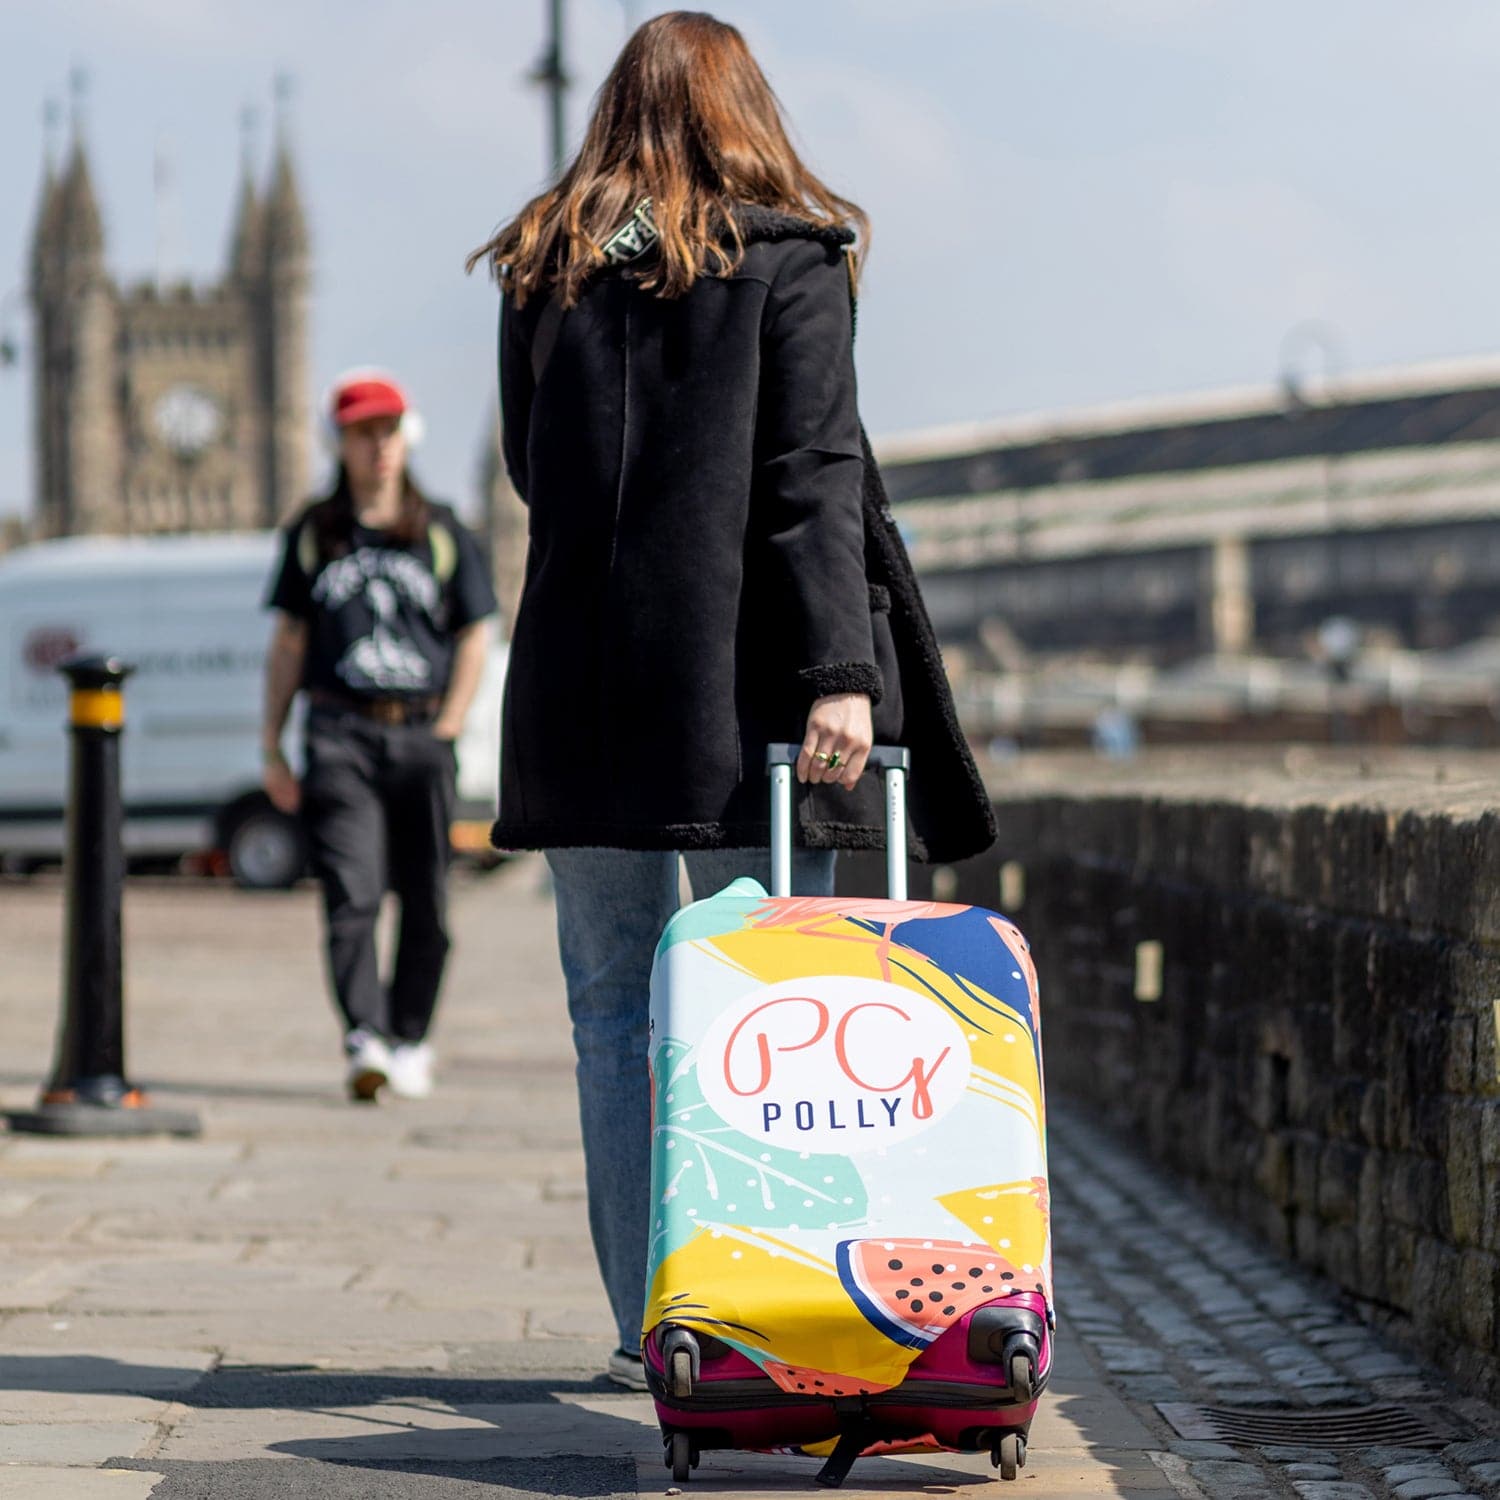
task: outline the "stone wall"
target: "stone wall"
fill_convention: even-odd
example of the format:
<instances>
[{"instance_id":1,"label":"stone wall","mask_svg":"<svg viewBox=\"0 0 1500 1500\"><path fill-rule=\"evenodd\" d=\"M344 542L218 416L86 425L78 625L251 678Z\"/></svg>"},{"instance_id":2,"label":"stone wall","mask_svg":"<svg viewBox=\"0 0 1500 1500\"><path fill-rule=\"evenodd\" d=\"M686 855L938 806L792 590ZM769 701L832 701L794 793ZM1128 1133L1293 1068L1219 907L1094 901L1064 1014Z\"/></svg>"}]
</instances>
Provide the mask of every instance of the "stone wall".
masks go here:
<instances>
[{"instance_id":1,"label":"stone wall","mask_svg":"<svg viewBox=\"0 0 1500 1500\"><path fill-rule=\"evenodd\" d=\"M1475 1393L1500 1398L1500 1053L1500 814L1500 757L1404 758L1377 764L1348 757L1242 760L1231 750L1109 767L1089 758L1056 757L996 770L1002 838L994 855L935 877L940 895L996 906L1003 863L1014 915L1031 938L1041 977L1048 1087L1079 1102L1200 1184L1218 1205L1348 1291L1372 1317L1391 1323Z\"/></svg>"}]
</instances>

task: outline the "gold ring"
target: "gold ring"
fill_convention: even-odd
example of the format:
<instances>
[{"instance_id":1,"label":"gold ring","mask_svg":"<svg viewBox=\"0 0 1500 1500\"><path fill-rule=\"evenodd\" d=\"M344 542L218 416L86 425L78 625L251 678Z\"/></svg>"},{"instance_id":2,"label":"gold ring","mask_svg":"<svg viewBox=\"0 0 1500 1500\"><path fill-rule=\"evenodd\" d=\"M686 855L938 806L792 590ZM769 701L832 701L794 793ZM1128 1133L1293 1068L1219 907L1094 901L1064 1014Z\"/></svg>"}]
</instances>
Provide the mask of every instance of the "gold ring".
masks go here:
<instances>
[{"instance_id":1,"label":"gold ring","mask_svg":"<svg viewBox=\"0 0 1500 1500\"><path fill-rule=\"evenodd\" d=\"M820 762L830 762L830 757L827 753L820 751L816 751L811 754L813 759Z\"/></svg>"},{"instance_id":2,"label":"gold ring","mask_svg":"<svg viewBox=\"0 0 1500 1500\"><path fill-rule=\"evenodd\" d=\"M841 757L839 751L834 751L827 759L828 769L835 769L841 762Z\"/></svg>"}]
</instances>

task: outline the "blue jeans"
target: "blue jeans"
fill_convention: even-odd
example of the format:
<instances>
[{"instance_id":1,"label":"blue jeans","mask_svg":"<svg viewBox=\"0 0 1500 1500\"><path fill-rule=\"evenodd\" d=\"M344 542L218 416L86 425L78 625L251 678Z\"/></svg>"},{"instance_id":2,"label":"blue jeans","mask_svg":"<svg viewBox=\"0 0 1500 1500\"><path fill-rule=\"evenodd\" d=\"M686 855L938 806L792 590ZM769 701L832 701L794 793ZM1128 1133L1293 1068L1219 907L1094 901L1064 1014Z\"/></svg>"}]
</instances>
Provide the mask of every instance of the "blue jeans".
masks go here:
<instances>
[{"instance_id":1,"label":"blue jeans","mask_svg":"<svg viewBox=\"0 0 1500 1500\"><path fill-rule=\"evenodd\" d=\"M649 1228L650 1166L650 1103L647 1060L649 983L655 948L665 924L679 906L678 855L667 852L587 848L547 851L554 881L560 952L574 1037L591 1235L622 1348L634 1354L640 1348ZM683 856L695 899L713 895L739 876L751 875L769 888L769 851L762 849L696 851ZM836 855L833 851L794 850L793 889L799 895L832 895Z\"/></svg>"}]
</instances>

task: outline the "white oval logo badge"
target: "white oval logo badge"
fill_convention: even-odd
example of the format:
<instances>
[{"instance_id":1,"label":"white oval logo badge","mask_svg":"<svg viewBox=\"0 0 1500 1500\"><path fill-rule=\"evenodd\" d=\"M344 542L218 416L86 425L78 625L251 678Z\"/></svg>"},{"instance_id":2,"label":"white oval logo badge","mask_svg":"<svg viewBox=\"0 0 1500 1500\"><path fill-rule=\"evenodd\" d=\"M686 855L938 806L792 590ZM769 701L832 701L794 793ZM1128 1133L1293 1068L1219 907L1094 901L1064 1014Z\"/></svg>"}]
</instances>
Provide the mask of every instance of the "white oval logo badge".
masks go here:
<instances>
[{"instance_id":1,"label":"white oval logo badge","mask_svg":"<svg viewBox=\"0 0 1500 1500\"><path fill-rule=\"evenodd\" d=\"M697 1050L696 1065L703 1097L724 1121L754 1140L801 1151L849 1154L886 1147L923 1131L959 1102L970 1080L971 1058L963 1031L941 1006L909 990L876 980L835 974L782 982L745 995L712 1023Z\"/></svg>"}]
</instances>

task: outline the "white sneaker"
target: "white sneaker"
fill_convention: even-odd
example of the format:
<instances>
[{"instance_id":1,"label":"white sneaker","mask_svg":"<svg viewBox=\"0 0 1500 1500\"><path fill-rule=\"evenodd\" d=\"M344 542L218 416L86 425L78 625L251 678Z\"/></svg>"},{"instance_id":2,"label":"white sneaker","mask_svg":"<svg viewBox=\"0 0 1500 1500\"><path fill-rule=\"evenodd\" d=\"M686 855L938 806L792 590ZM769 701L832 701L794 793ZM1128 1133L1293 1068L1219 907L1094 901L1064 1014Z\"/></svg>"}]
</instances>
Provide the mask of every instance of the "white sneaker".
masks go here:
<instances>
[{"instance_id":1,"label":"white sneaker","mask_svg":"<svg viewBox=\"0 0 1500 1500\"><path fill-rule=\"evenodd\" d=\"M391 1051L382 1038L362 1028L357 1028L346 1035L344 1043L348 1061L347 1084L351 1099L357 1102L375 1102L380 1091L389 1082L393 1063Z\"/></svg>"},{"instance_id":2,"label":"white sneaker","mask_svg":"<svg viewBox=\"0 0 1500 1500\"><path fill-rule=\"evenodd\" d=\"M431 1095L434 1085L433 1074L434 1062L432 1049L425 1043L398 1043L390 1050L389 1087L394 1094L407 1099L424 1099Z\"/></svg>"},{"instance_id":3,"label":"white sneaker","mask_svg":"<svg viewBox=\"0 0 1500 1500\"><path fill-rule=\"evenodd\" d=\"M606 1370L607 1378L615 1384L634 1391L649 1391L642 1356L627 1353L624 1349L618 1349L609 1355Z\"/></svg>"}]
</instances>

